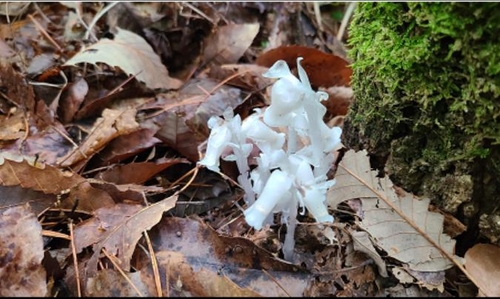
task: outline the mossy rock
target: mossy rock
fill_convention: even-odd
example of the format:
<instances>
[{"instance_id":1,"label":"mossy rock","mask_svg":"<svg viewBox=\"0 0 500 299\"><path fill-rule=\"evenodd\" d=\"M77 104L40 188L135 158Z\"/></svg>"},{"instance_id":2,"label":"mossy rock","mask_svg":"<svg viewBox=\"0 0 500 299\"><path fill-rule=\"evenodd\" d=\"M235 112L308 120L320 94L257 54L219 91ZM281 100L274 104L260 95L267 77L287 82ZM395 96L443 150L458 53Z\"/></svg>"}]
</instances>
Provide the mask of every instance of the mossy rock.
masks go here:
<instances>
[{"instance_id":1,"label":"mossy rock","mask_svg":"<svg viewBox=\"0 0 500 299\"><path fill-rule=\"evenodd\" d=\"M418 195L428 196L443 209L459 216L471 226L483 228L482 232L495 242L500 240L500 221L495 221L500 213L500 24L500 3L424 3L359 3L350 27L350 57L353 61L352 85L356 99L345 119L343 141L346 146L356 149L365 148L370 154L374 166L387 173L396 184ZM488 229L481 227L481 223L488 223Z\"/></svg>"}]
</instances>

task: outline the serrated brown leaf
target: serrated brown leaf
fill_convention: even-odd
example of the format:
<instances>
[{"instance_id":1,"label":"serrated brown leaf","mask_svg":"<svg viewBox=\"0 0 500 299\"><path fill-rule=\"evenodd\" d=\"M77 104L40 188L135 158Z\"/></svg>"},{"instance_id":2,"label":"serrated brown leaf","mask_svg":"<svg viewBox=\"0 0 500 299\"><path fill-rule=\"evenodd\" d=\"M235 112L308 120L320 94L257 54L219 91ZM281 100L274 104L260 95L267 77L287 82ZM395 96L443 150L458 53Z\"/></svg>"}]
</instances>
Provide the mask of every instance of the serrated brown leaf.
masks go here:
<instances>
[{"instance_id":1,"label":"serrated brown leaf","mask_svg":"<svg viewBox=\"0 0 500 299\"><path fill-rule=\"evenodd\" d=\"M91 131L79 147L75 149L64 157L60 158L58 162L61 167L68 167L82 161L86 161L104 147L108 142L121 135L126 135L135 131L139 128L139 124L135 121L136 110L134 109L117 110L113 109L105 109L101 117L96 120Z\"/></svg>"},{"instance_id":2,"label":"serrated brown leaf","mask_svg":"<svg viewBox=\"0 0 500 299\"><path fill-rule=\"evenodd\" d=\"M70 209L78 202L78 208L82 210L90 212L101 207L110 206L114 203L112 198L105 192L94 188L82 177L77 174L69 172L64 172L57 168L44 164L40 163L33 157L28 157L16 155L3 151L0 155L0 185L7 186L18 186L35 191L56 195L67 194L68 197L61 202L61 207ZM19 198L19 203L25 202L23 198ZM15 204L15 202L11 199L9 204Z\"/></svg>"},{"instance_id":3,"label":"serrated brown leaf","mask_svg":"<svg viewBox=\"0 0 500 299\"><path fill-rule=\"evenodd\" d=\"M386 250L390 256L408 264L409 268L415 271L440 271L450 268L454 264L439 250L438 246L453 257L455 241L443 233L443 215L428 211L429 199L425 198L419 199L409 193L397 194L391 181L388 177L378 178L376 170L372 172L366 150L358 152L350 150L345 155L339 165L336 175L336 184L327 192L327 202L332 207L336 207L338 203L348 199L361 198L364 217L360 225L373 237L376 244ZM433 245L429 239L433 241L439 246Z\"/></svg>"},{"instance_id":4,"label":"serrated brown leaf","mask_svg":"<svg viewBox=\"0 0 500 299\"><path fill-rule=\"evenodd\" d=\"M160 221L163 213L174 207L177 200L177 196L172 196L147 207L143 207L139 205L118 204L110 208L103 208L96 211L95 216L79 225L75 229L75 246L77 251L81 251L85 247L92 245L94 253L87 263L87 272L91 278L97 273L97 264L102 249L105 248L110 254L115 255L120 262L120 267L126 271L130 271L130 260L137 243L141 237L143 232L148 230Z\"/></svg>"}]
</instances>

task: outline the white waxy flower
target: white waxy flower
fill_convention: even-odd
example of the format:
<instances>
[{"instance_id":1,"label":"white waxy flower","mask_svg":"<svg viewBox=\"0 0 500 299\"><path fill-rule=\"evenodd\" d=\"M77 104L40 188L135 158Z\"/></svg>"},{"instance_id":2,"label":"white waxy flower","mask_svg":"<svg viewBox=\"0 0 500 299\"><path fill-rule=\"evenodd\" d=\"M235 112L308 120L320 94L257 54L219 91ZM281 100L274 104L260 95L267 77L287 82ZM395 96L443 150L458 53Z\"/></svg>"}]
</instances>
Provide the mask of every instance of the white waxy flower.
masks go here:
<instances>
[{"instance_id":1,"label":"white waxy flower","mask_svg":"<svg viewBox=\"0 0 500 299\"><path fill-rule=\"evenodd\" d=\"M259 119L260 115L260 108L257 112L249 116L243 121L242 126L242 130L246 137L251 139L264 154L270 154L274 151L279 150L282 148L285 141L285 133L279 133L275 131L265 124Z\"/></svg>"},{"instance_id":2,"label":"white waxy flower","mask_svg":"<svg viewBox=\"0 0 500 299\"><path fill-rule=\"evenodd\" d=\"M304 203L307 209L313 216L317 222L333 222L333 216L329 215L327 208L324 202L326 198L326 194L314 186L311 188L305 188L305 194L303 198Z\"/></svg>"},{"instance_id":3,"label":"white waxy flower","mask_svg":"<svg viewBox=\"0 0 500 299\"><path fill-rule=\"evenodd\" d=\"M293 75L285 61L279 60L262 76L272 78L278 78L271 89L271 104L264 113L264 122L270 126L277 127L290 125L296 115L302 113L303 102L307 93L312 90L308 89L302 82Z\"/></svg>"},{"instance_id":4,"label":"white waxy flower","mask_svg":"<svg viewBox=\"0 0 500 299\"><path fill-rule=\"evenodd\" d=\"M230 129L227 125L226 121L219 117L212 117L209 119L208 126L212 129L208 140L206 153L204 158L197 163L203 165L212 171L219 172L220 158L225 149L232 138L232 134Z\"/></svg>"},{"instance_id":5,"label":"white waxy flower","mask_svg":"<svg viewBox=\"0 0 500 299\"><path fill-rule=\"evenodd\" d=\"M261 194L253 205L244 212L246 222L257 230L261 229L264 221L273 210L277 204L287 193L287 191L292 187L292 180L285 172L278 170L274 170L271 174L264 187Z\"/></svg>"}]
</instances>

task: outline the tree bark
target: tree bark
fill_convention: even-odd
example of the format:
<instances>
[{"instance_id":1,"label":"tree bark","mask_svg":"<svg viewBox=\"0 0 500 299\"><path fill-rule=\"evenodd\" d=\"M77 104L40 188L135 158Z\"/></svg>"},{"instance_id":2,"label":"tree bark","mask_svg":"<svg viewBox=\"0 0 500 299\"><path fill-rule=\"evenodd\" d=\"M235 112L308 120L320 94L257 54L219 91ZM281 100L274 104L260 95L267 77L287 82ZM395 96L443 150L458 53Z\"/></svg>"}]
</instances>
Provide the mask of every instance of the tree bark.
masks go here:
<instances>
[{"instance_id":1,"label":"tree bark","mask_svg":"<svg viewBox=\"0 0 500 299\"><path fill-rule=\"evenodd\" d=\"M383 173L387 173L396 184L418 195L430 197L441 209L453 214L468 225L468 239L472 243L478 230L494 243L500 244L500 34L500 3L360 3L350 26L350 57L354 60L352 82L355 98L344 124L343 143L350 148L368 150L373 165Z\"/></svg>"}]
</instances>

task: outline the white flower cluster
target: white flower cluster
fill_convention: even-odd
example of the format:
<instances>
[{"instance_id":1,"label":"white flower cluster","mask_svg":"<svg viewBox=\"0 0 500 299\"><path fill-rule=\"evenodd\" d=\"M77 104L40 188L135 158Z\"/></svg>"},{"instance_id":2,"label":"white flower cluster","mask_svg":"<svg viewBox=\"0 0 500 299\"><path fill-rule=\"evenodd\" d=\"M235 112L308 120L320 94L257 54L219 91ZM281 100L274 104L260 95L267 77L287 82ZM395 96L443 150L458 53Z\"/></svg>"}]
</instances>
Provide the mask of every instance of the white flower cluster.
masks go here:
<instances>
[{"instance_id":1,"label":"white flower cluster","mask_svg":"<svg viewBox=\"0 0 500 299\"><path fill-rule=\"evenodd\" d=\"M271 91L271 105L262 113L259 108L242 123L239 115L233 116L230 108L224 112L224 119L214 116L207 122L211 132L208 141L206 155L199 163L214 171L219 172L219 159L236 161L240 174L237 180L245 192L245 201L249 207L244 213L247 223L256 229L261 229L265 223L271 223L273 213L282 212L282 221L288 225L283 250L286 258L290 259L294 245L294 233L298 206L306 207L318 222L333 222L333 217L329 215L325 204L326 192L335 182L327 179L327 173L333 163L332 149L340 143L341 128L337 127L330 128L322 121L327 109L319 102L328 98L326 92L313 92L308 77L300 64L301 58L297 58L297 67L300 80L293 75L285 61L278 60L263 76L278 79L274 84ZM255 158L257 166L251 172L247 161L251 153L255 151L255 146L261 152ZM298 137L310 141L307 145L298 148ZM270 127L287 127L287 134L277 132Z\"/></svg>"}]
</instances>

